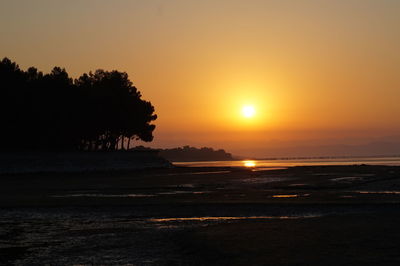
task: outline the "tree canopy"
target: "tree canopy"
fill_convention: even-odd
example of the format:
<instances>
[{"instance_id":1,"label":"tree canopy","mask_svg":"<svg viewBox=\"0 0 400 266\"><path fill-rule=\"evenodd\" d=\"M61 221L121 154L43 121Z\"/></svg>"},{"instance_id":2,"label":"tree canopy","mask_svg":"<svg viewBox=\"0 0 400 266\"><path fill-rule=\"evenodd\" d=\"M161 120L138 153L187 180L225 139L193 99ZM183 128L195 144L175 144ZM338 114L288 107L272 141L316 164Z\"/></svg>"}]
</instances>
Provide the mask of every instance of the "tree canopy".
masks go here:
<instances>
[{"instance_id":1,"label":"tree canopy","mask_svg":"<svg viewBox=\"0 0 400 266\"><path fill-rule=\"evenodd\" d=\"M135 139L149 142L153 140L153 132L156 126L151 122L157 119L154 108L150 102L141 99L141 94L129 79L126 72L98 70L84 74L76 79L72 79L64 68L56 67L49 73L45 74L32 67L23 72L18 65L5 57L0 63L0 119L1 123L0 150L112 150L129 148L130 140Z\"/></svg>"}]
</instances>

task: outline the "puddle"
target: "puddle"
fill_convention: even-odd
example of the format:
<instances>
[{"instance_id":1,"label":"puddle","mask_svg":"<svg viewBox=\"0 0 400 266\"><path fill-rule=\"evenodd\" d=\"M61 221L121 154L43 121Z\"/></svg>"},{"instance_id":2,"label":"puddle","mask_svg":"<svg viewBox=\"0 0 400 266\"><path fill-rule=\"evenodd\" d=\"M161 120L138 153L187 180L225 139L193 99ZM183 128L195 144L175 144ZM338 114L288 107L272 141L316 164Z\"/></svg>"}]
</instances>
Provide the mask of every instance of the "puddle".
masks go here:
<instances>
[{"instance_id":1,"label":"puddle","mask_svg":"<svg viewBox=\"0 0 400 266\"><path fill-rule=\"evenodd\" d=\"M69 191L68 192L68 193L79 194L91 194L99 192L98 190L71 190Z\"/></svg>"},{"instance_id":2,"label":"puddle","mask_svg":"<svg viewBox=\"0 0 400 266\"><path fill-rule=\"evenodd\" d=\"M400 191L354 191L354 193L365 194L400 194Z\"/></svg>"},{"instance_id":3,"label":"puddle","mask_svg":"<svg viewBox=\"0 0 400 266\"><path fill-rule=\"evenodd\" d=\"M279 170L285 170L289 168L287 167L258 167L260 168L255 168L250 171L256 172L261 171Z\"/></svg>"},{"instance_id":4,"label":"puddle","mask_svg":"<svg viewBox=\"0 0 400 266\"><path fill-rule=\"evenodd\" d=\"M268 183L279 182L289 180L288 178L274 177L263 177L265 178L260 177L258 178L252 178L242 179L241 182L256 184L261 184Z\"/></svg>"},{"instance_id":5,"label":"puddle","mask_svg":"<svg viewBox=\"0 0 400 266\"><path fill-rule=\"evenodd\" d=\"M92 197L111 198L131 198L150 197L154 197L157 195L149 194L71 194L67 195L53 195L52 197L68 198L69 197Z\"/></svg>"},{"instance_id":6,"label":"puddle","mask_svg":"<svg viewBox=\"0 0 400 266\"><path fill-rule=\"evenodd\" d=\"M58 195L54 195L51 197L60 198L66 198L81 197L85 197L106 198L141 198L152 197L156 197L160 195L167 195L188 194L207 194L212 192L210 191L168 191L166 192L162 192L155 194L96 194L82 193L76 194Z\"/></svg>"},{"instance_id":7,"label":"puddle","mask_svg":"<svg viewBox=\"0 0 400 266\"><path fill-rule=\"evenodd\" d=\"M309 215L291 216L224 216L216 217L212 216L196 217L184 217L162 218L151 218L146 221L153 222L193 222L200 221L198 222L218 221L241 220L262 220L279 219L283 220L290 219L314 218L315 218L323 216L319 214L307 214Z\"/></svg>"},{"instance_id":8,"label":"puddle","mask_svg":"<svg viewBox=\"0 0 400 266\"><path fill-rule=\"evenodd\" d=\"M330 179L330 181L337 182L347 182L358 181L363 179L363 177L359 176L351 176L349 177L344 177L334 178Z\"/></svg>"},{"instance_id":9,"label":"puddle","mask_svg":"<svg viewBox=\"0 0 400 266\"><path fill-rule=\"evenodd\" d=\"M295 198L304 197L308 197L312 194L306 193L304 194L278 194L270 196L273 198Z\"/></svg>"},{"instance_id":10,"label":"puddle","mask_svg":"<svg viewBox=\"0 0 400 266\"><path fill-rule=\"evenodd\" d=\"M196 186L193 184L181 184L177 185L173 185L167 187L176 188L193 188Z\"/></svg>"},{"instance_id":11,"label":"puddle","mask_svg":"<svg viewBox=\"0 0 400 266\"><path fill-rule=\"evenodd\" d=\"M212 192L210 191L197 191L193 192L193 194L208 194Z\"/></svg>"},{"instance_id":12,"label":"puddle","mask_svg":"<svg viewBox=\"0 0 400 266\"><path fill-rule=\"evenodd\" d=\"M296 198L300 196L297 194L282 194L280 195L272 195L273 198Z\"/></svg>"},{"instance_id":13,"label":"puddle","mask_svg":"<svg viewBox=\"0 0 400 266\"><path fill-rule=\"evenodd\" d=\"M210 193L210 191L168 191L166 192L161 192L156 194L161 195L169 195L186 194L203 194Z\"/></svg>"},{"instance_id":14,"label":"puddle","mask_svg":"<svg viewBox=\"0 0 400 266\"><path fill-rule=\"evenodd\" d=\"M299 184L290 184L287 186L292 187L298 187L307 186L307 184L297 183Z\"/></svg>"},{"instance_id":15,"label":"puddle","mask_svg":"<svg viewBox=\"0 0 400 266\"><path fill-rule=\"evenodd\" d=\"M161 192L156 194L161 195L169 195L184 194L191 194L194 192L192 191L170 191L168 192Z\"/></svg>"}]
</instances>

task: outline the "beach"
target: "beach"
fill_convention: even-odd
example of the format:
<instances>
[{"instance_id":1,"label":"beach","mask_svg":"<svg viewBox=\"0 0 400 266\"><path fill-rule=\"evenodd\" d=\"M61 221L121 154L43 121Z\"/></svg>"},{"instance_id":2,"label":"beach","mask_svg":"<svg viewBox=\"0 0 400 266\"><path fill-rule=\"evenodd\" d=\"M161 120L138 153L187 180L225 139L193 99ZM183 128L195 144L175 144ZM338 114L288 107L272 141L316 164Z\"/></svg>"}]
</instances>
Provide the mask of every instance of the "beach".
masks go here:
<instances>
[{"instance_id":1,"label":"beach","mask_svg":"<svg viewBox=\"0 0 400 266\"><path fill-rule=\"evenodd\" d=\"M304 265L399 265L400 259L397 250L400 243L400 231L398 226L400 221L400 166L339 165L335 166L307 166L276 169L262 169L227 167L180 167L126 171L108 171L77 173L12 174L0 176L0 264L46 264L69 265L83 264L122 265Z\"/></svg>"}]
</instances>

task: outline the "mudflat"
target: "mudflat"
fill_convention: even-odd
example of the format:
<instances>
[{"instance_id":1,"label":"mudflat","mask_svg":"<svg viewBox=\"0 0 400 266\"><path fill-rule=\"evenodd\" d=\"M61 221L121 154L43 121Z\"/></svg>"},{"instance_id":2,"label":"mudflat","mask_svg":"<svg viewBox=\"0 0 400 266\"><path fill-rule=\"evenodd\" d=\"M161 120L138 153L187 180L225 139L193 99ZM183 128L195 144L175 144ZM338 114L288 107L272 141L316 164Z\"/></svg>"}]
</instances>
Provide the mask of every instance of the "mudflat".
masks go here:
<instances>
[{"instance_id":1,"label":"mudflat","mask_svg":"<svg viewBox=\"0 0 400 266\"><path fill-rule=\"evenodd\" d=\"M0 264L55 264L60 265L83 264L184 265L400 265L400 255L398 249L400 242L400 167L355 165L351 166L312 166L270 170L213 167L205 168L176 168L129 171L95 172L75 174L50 173L0 176Z\"/></svg>"}]
</instances>

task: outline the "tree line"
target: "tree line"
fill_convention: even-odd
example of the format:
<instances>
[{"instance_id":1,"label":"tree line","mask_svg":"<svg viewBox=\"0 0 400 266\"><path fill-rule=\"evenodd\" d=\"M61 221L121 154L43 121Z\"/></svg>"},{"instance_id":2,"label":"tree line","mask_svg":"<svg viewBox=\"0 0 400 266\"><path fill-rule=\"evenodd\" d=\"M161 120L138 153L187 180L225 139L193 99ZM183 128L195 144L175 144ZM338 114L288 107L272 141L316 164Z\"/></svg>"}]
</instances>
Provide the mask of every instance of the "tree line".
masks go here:
<instances>
[{"instance_id":1,"label":"tree line","mask_svg":"<svg viewBox=\"0 0 400 266\"><path fill-rule=\"evenodd\" d=\"M189 146L184 146L176 148L168 149L160 149L159 155L163 157L170 161L215 161L232 160L234 159L231 154L222 149L214 150L213 148L207 147L197 148Z\"/></svg>"},{"instance_id":2,"label":"tree line","mask_svg":"<svg viewBox=\"0 0 400 266\"><path fill-rule=\"evenodd\" d=\"M157 119L153 105L149 101L141 100L141 94L129 79L126 72L97 70L93 72L85 73L75 79L71 78L64 68L54 67L50 73L44 74L34 67L30 67L25 71L21 70L17 64L5 57L0 63L0 119L1 123L0 136L0 150L87 150L85 151L128 149L132 140L142 140L148 142L153 140L153 132L156 126L151 122Z\"/></svg>"}]
</instances>

